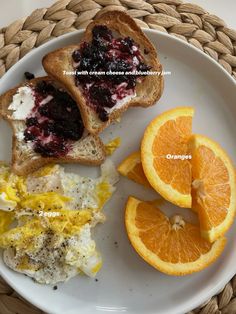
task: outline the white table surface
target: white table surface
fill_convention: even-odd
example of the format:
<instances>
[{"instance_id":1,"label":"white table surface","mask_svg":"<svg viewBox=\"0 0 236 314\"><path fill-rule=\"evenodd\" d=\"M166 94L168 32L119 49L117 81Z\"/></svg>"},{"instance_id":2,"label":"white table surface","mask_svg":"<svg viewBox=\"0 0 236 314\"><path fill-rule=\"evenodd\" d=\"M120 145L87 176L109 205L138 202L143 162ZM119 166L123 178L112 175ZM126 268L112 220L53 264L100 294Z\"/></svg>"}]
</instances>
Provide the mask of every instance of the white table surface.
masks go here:
<instances>
[{"instance_id":1,"label":"white table surface","mask_svg":"<svg viewBox=\"0 0 236 314\"><path fill-rule=\"evenodd\" d=\"M0 0L0 27L6 26L15 20L22 17L29 15L34 9L42 7L47 7L54 3L55 0ZM217 15L227 22L229 27L236 29L236 0L186 0L185 2L195 3L201 6L209 12Z\"/></svg>"}]
</instances>

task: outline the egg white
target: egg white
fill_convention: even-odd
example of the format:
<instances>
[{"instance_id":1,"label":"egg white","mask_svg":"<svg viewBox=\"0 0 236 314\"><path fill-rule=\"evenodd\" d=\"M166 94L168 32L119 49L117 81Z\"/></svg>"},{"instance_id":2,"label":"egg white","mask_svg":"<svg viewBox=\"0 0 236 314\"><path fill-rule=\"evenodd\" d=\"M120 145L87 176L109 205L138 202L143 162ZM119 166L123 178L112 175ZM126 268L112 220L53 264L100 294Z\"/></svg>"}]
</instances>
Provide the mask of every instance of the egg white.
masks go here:
<instances>
[{"instance_id":1,"label":"egg white","mask_svg":"<svg viewBox=\"0 0 236 314\"><path fill-rule=\"evenodd\" d=\"M41 196L44 192L44 198L53 193L67 197L69 200L64 202L65 210L79 211L88 210L92 218L79 228L75 228L71 233L66 235L62 233L55 232L51 234L47 228L45 232L38 233L36 226L35 235L32 239L31 243L23 245L17 246L17 239L27 239L27 229L24 228L24 224L36 217L46 225L54 222L48 218L51 212L49 209L45 212L22 206L25 199L17 202L10 198L3 191L0 195L0 211L9 208L15 212L15 217L18 222L18 226L23 226L20 232L13 235L16 242L5 246L4 255L4 262L15 271L23 273L35 279L35 281L46 284L54 284L58 282L67 280L82 272L91 277L94 277L101 266L102 262L101 256L96 249L96 244L91 235L91 230L97 223L104 222L105 217L101 210L103 205L110 197L115 190L114 186L119 177L112 162L108 160L101 166L101 177L94 179L85 177L72 173L67 173L62 166L57 165L44 168L40 171L27 177L23 180L25 187L24 197L37 196L35 199L40 203ZM6 176L6 169L4 169L4 182L9 184L8 180L10 172ZM3 171L0 166L0 189L1 187L1 177L3 180ZM17 177L12 187L17 190ZM22 261L24 261L24 267L22 267ZM43 213L40 218L39 212ZM50 199L46 200L50 203Z\"/></svg>"}]
</instances>

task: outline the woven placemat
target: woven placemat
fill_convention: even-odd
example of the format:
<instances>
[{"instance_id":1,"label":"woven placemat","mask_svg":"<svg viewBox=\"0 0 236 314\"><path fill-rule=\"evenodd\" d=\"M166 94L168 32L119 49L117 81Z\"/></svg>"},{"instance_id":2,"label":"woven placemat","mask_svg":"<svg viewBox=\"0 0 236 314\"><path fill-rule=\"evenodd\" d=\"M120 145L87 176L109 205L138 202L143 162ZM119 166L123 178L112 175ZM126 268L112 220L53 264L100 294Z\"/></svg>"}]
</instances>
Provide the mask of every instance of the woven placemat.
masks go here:
<instances>
[{"instance_id":1,"label":"woven placemat","mask_svg":"<svg viewBox=\"0 0 236 314\"><path fill-rule=\"evenodd\" d=\"M89 24L91 20L110 10L121 10L125 11L132 16L141 27L154 29L168 33L181 39L196 47L210 56L219 63L236 79L236 31L227 27L226 23L220 18L207 12L202 8L194 4L184 3L180 0L151 0L147 1L141 0L62 0L57 2L49 8L36 9L31 15L26 18L20 19L8 26L0 30L0 78L12 66L27 53L33 49L56 37L75 30L84 28ZM188 313L213 314L236 314L236 275L223 289L218 295L213 297L204 304L198 308ZM32 314L43 313L24 300L10 287L0 278L0 314Z\"/></svg>"}]
</instances>

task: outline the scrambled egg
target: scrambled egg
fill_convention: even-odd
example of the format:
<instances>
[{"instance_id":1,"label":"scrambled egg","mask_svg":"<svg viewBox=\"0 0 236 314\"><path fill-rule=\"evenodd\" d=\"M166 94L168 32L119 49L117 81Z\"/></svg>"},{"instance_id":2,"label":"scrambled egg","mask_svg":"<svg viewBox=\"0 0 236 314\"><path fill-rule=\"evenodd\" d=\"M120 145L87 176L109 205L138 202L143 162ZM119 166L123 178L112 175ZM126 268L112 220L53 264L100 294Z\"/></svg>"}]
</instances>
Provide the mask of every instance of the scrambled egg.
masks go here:
<instances>
[{"instance_id":1,"label":"scrambled egg","mask_svg":"<svg viewBox=\"0 0 236 314\"><path fill-rule=\"evenodd\" d=\"M105 203L111 196L115 189L114 185L118 180L118 175L111 161L107 161L101 167L101 175L97 180L71 173L66 173L60 165L49 165L27 177L19 177L11 173L10 168L6 165L0 165L0 245L4 250L4 262L15 271L24 273L40 283L53 284L60 281L65 281L81 272L94 277L102 265L101 255L97 252L95 243L91 236L91 230L98 222L103 222L105 217L101 210Z\"/></svg>"},{"instance_id":2,"label":"scrambled egg","mask_svg":"<svg viewBox=\"0 0 236 314\"><path fill-rule=\"evenodd\" d=\"M0 210L0 235L9 229L10 226L13 221L14 217L12 213L8 213Z\"/></svg>"},{"instance_id":3,"label":"scrambled egg","mask_svg":"<svg viewBox=\"0 0 236 314\"><path fill-rule=\"evenodd\" d=\"M117 148L121 145L121 139L122 138L118 137L105 144L105 149L106 153L108 156L112 155Z\"/></svg>"}]
</instances>

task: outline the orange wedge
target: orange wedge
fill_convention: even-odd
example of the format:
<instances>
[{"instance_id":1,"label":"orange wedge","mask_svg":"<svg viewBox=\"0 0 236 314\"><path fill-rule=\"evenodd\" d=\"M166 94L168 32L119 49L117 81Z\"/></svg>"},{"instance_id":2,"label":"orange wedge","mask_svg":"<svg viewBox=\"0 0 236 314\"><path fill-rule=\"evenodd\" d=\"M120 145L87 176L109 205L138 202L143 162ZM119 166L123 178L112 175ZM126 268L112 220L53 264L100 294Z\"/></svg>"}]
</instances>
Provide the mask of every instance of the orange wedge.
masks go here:
<instances>
[{"instance_id":1,"label":"orange wedge","mask_svg":"<svg viewBox=\"0 0 236 314\"><path fill-rule=\"evenodd\" d=\"M135 152L131 154L127 157L127 158L123 160L117 169L120 174L126 177L135 182L145 186L151 188L151 187L144 173L143 168L141 162L141 156L140 152Z\"/></svg>"},{"instance_id":2,"label":"orange wedge","mask_svg":"<svg viewBox=\"0 0 236 314\"><path fill-rule=\"evenodd\" d=\"M145 131L141 147L141 157L143 169L147 179L153 188L163 197L167 200L181 207L191 208L191 164L190 159L174 159L173 156L189 156L189 148L188 143L192 130L192 118L194 113L194 109L190 107L179 107L165 112L156 117L148 126Z\"/></svg>"},{"instance_id":3,"label":"orange wedge","mask_svg":"<svg viewBox=\"0 0 236 314\"><path fill-rule=\"evenodd\" d=\"M200 231L199 226L186 222L181 216L177 215L169 219L160 210L150 203L141 201L130 196L126 205L125 222L128 236L134 248L141 257L148 263L157 269L164 273L172 275L184 275L199 271L205 268L217 259L223 251L226 241L223 237L219 239L213 244L202 238Z\"/></svg>"},{"instance_id":4,"label":"orange wedge","mask_svg":"<svg viewBox=\"0 0 236 314\"><path fill-rule=\"evenodd\" d=\"M197 209L199 217L202 235L211 242L213 242L224 234L230 227L234 219L236 208L236 188L235 184L236 180L234 166L225 152L216 142L202 135L193 135L190 142L192 149L192 174L193 180L192 185L193 189L192 190L193 208Z\"/></svg>"}]
</instances>

